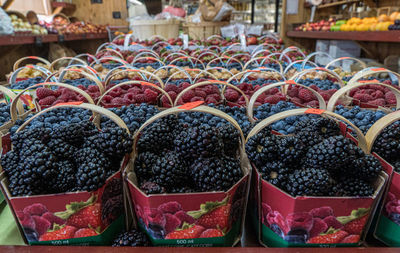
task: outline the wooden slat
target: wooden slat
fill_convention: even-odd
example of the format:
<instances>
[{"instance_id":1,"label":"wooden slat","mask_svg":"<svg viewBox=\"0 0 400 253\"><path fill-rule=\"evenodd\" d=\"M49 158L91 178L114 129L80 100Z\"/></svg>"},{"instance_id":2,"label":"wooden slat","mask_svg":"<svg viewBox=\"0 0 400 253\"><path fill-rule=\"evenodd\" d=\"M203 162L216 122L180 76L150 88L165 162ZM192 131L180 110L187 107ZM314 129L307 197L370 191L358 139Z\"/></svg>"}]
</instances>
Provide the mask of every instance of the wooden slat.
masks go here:
<instances>
[{"instance_id":1,"label":"wooden slat","mask_svg":"<svg viewBox=\"0 0 400 253\"><path fill-rule=\"evenodd\" d=\"M367 32L334 32L312 31L308 32L298 31L289 31L286 36L293 38L301 38L316 39L339 40L345 40L364 41L383 42L387 42L400 43L400 31L389 31Z\"/></svg>"}]
</instances>

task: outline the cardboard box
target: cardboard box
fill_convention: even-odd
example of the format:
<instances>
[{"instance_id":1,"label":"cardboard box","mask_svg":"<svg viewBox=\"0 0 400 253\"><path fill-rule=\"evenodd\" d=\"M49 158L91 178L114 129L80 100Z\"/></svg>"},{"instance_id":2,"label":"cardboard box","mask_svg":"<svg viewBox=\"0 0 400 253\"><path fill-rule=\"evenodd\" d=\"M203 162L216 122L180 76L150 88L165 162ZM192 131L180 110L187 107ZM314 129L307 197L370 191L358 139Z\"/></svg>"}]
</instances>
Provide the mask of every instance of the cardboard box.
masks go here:
<instances>
[{"instance_id":1,"label":"cardboard box","mask_svg":"<svg viewBox=\"0 0 400 253\"><path fill-rule=\"evenodd\" d=\"M330 41L329 50L329 56L330 54L333 58L346 57L352 57L359 58L361 53L361 49L358 45L358 44L353 41L333 40Z\"/></svg>"},{"instance_id":2,"label":"cardboard box","mask_svg":"<svg viewBox=\"0 0 400 253\"><path fill-rule=\"evenodd\" d=\"M330 41L328 40L317 40L316 45L315 51L318 52L320 52L329 53L330 43ZM330 62L328 61L332 60L328 57L323 55L316 55L315 58L315 63L324 66Z\"/></svg>"}]
</instances>

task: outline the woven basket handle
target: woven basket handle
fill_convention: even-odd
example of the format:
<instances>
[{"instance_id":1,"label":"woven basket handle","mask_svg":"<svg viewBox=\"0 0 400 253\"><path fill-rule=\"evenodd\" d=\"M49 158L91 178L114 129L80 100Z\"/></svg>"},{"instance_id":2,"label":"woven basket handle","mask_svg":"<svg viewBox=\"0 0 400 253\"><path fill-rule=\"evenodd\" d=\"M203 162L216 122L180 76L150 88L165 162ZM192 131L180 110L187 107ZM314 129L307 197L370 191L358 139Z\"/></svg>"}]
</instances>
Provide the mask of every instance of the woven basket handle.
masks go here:
<instances>
[{"instance_id":1,"label":"woven basket handle","mask_svg":"<svg viewBox=\"0 0 400 253\"><path fill-rule=\"evenodd\" d=\"M362 67L362 68L366 68L367 66L364 62L359 59L352 57L339 57L341 58L337 58L331 61L327 64L326 64L325 68L328 69L330 69L328 68L334 64L334 63L346 60L350 60L358 62Z\"/></svg>"},{"instance_id":2,"label":"woven basket handle","mask_svg":"<svg viewBox=\"0 0 400 253\"><path fill-rule=\"evenodd\" d=\"M58 82L62 83L65 73L70 72L77 72L92 81L99 87L100 93L101 94L103 94L105 89L103 85L99 79L92 75L86 72L81 69L75 68L64 68L60 73Z\"/></svg>"},{"instance_id":3,"label":"woven basket handle","mask_svg":"<svg viewBox=\"0 0 400 253\"><path fill-rule=\"evenodd\" d=\"M87 64L86 62L79 58L69 57L62 57L55 60L50 64L49 68L51 72L53 72L55 71L54 66L55 68L56 64L62 61L69 60L68 63L68 65L72 63L73 62L77 62L84 66L88 65Z\"/></svg>"},{"instance_id":4,"label":"woven basket handle","mask_svg":"<svg viewBox=\"0 0 400 253\"><path fill-rule=\"evenodd\" d=\"M348 81L348 85L354 84L354 83L358 82L358 80L369 75L384 73L391 74L395 75L398 79L399 83L398 86L400 86L400 74L384 68L370 68L366 70L364 70L359 72L355 75Z\"/></svg>"},{"instance_id":5,"label":"woven basket handle","mask_svg":"<svg viewBox=\"0 0 400 253\"><path fill-rule=\"evenodd\" d=\"M144 70L136 69L125 69L118 72L112 73L105 81L105 85L106 89L111 80L119 74L132 72L136 72L142 74L147 77L148 80L144 80L147 81L148 81L152 79L153 78L158 81L158 82L163 90L164 86L164 82L161 79L161 78L154 74L150 72Z\"/></svg>"},{"instance_id":6,"label":"woven basket handle","mask_svg":"<svg viewBox=\"0 0 400 253\"><path fill-rule=\"evenodd\" d=\"M324 72L336 78L338 82L340 87L346 86L345 85L343 81L340 76L339 76L334 72L328 69L319 67L314 68L306 69L302 71L297 73L291 77L291 80L293 80L297 82L297 80L301 79L305 74L315 72ZM304 60L303 65L305 62Z\"/></svg>"},{"instance_id":7,"label":"woven basket handle","mask_svg":"<svg viewBox=\"0 0 400 253\"><path fill-rule=\"evenodd\" d=\"M252 62L256 62L260 60L262 60L263 63L265 60L269 60L274 62L274 63L278 64L280 70L278 71L281 73L283 73L283 68L280 62L277 60L273 58L269 58L268 56L261 56L263 57L259 57L253 58L244 65L243 69L248 69L248 68Z\"/></svg>"},{"instance_id":8,"label":"woven basket handle","mask_svg":"<svg viewBox=\"0 0 400 253\"><path fill-rule=\"evenodd\" d=\"M19 59L14 63L13 67L13 71L16 71L19 67L22 62L29 59L32 60L36 60L43 63L48 66L50 66L51 63L47 60L43 58L36 56L26 56L28 57L23 57Z\"/></svg>"},{"instance_id":9,"label":"woven basket handle","mask_svg":"<svg viewBox=\"0 0 400 253\"><path fill-rule=\"evenodd\" d=\"M18 73L24 69L30 68L28 69L34 69L40 72L46 76L46 78L50 76L52 73L47 69L37 65L27 65L22 67L21 67L15 70L10 77L9 82L11 84L17 83L16 82L16 78L17 80ZM53 77L53 81L56 81L55 77L54 79Z\"/></svg>"}]
</instances>

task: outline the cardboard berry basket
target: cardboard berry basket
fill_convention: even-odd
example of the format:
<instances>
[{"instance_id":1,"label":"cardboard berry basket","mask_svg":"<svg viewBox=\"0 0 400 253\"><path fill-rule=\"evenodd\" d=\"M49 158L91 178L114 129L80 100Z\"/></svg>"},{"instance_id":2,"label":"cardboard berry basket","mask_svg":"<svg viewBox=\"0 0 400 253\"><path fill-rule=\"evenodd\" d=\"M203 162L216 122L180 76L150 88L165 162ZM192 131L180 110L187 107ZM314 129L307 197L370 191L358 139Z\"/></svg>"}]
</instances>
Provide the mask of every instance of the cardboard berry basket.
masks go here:
<instances>
[{"instance_id":1,"label":"cardboard berry basket","mask_svg":"<svg viewBox=\"0 0 400 253\"><path fill-rule=\"evenodd\" d=\"M160 102L161 95L165 96L169 102L170 103L172 104L173 102L167 92L155 84L149 82L141 81L125 81L114 86L105 91L105 92L98 100L97 105L107 108L120 107L124 105L122 104L107 104L103 102L104 97L108 95L111 91L119 87L126 86L132 86L130 85L146 87L144 86L150 87L155 90L159 92L159 93L155 102L158 107L162 107L161 104L161 100ZM144 101L142 102L146 102L148 101ZM137 103L132 103L135 104Z\"/></svg>"},{"instance_id":2,"label":"cardboard berry basket","mask_svg":"<svg viewBox=\"0 0 400 253\"><path fill-rule=\"evenodd\" d=\"M251 69L258 68L262 67L265 62L266 61L270 61L274 63L272 64L277 64L279 68L278 72L283 73L284 70L282 64L276 59L266 56L261 56L263 57L259 57L253 58L244 65L243 70L247 70ZM257 66L253 66L254 62L256 65Z\"/></svg>"},{"instance_id":3,"label":"cardboard berry basket","mask_svg":"<svg viewBox=\"0 0 400 253\"><path fill-rule=\"evenodd\" d=\"M374 237L391 247L400 247L400 207L400 173L392 167L385 172L391 176L386 189L385 194L382 202L382 206L378 213L377 222L374 232ZM372 149L375 141L381 132L387 127L400 119L400 112L396 111L387 115L376 122L371 127L366 135L370 151Z\"/></svg>"},{"instance_id":4,"label":"cardboard berry basket","mask_svg":"<svg viewBox=\"0 0 400 253\"><path fill-rule=\"evenodd\" d=\"M27 70L25 69L37 71L41 73L47 78L52 74L49 70L43 67L36 65L26 65L15 70L12 74L9 79L9 84L11 85L16 83L17 81L18 74L22 71ZM23 93L23 95L21 98L26 105L28 105L29 108L33 109L34 107L34 101L33 103L36 94L35 90L15 89L11 89L15 94ZM52 77L48 79L53 82L57 82L57 81L55 77ZM6 100L10 100L9 99L6 95Z\"/></svg>"},{"instance_id":5,"label":"cardboard berry basket","mask_svg":"<svg viewBox=\"0 0 400 253\"><path fill-rule=\"evenodd\" d=\"M230 116L216 109L204 106L197 106L203 102L199 101L172 108L163 111L149 119L135 134L135 142L137 141L141 131L155 121L168 115L191 111L198 112L209 113L227 120L240 132L241 139L240 150L240 157L241 167L244 175L238 182L227 191L167 194L155 194L147 195L139 189L133 165L132 168L127 167L126 173L124 177L130 193L131 208L135 210L138 227L148 235L154 246L193 246L197 247L204 246L232 246L238 243L240 240L243 228L250 176L250 165L244 150L244 136L237 122ZM208 228L214 228L211 226L207 226L200 222L203 216L212 222L223 221L224 227L215 226L225 233L223 236L206 238L199 238L200 232L196 230L205 229L202 225ZM183 213L185 219L180 219L181 224L175 224L172 228L170 223L166 223L164 208L171 208L169 212L173 214L177 212ZM176 239L164 239L171 233L181 231L190 233ZM220 206L224 208L224 213L218 215L213 213L214 210L219 210ZM134 155L136 160L136 143L134 145ZM202 214L202 210L209 210ZM218 217L211 217L215 215ZM193 229L194 231L188 232Z\"/></svg>"},{"instance_id":6,"label":"cardboard berry basket","mask_svg":"<svg viewBox=\"0 0 400 253\"><path fill-rule=\"evenodd\" d=\"M376 209L377 203L382 196L385 183L388 177L385 172L382 171L374 185L375 191L373 196L369 197L313 197L301 196L293 197L284 191L263 179L253 164L253 189L251 190L249 207L251 219L256 229L260 243L265 246L272 247L341 247L358 246L364 241L366 233ZM291 116L295 116L307 114L314 114L332 118L342 121L354 128L358 138L358 146L365 152L367 152L367 143L362 133L350 122L341 116L331 112L319 109L309 109L303 108L282 112L265 119L255 126L248 135L247 140L267 126L276 121ZM334 226L330 230L329 225L324 233L320 233L312 236L310 234L313 228L316 217L321 219L330 217L334 220L341 223L341 226ZM340 233L347 235L353 234L360 236L359 241L351 243L339 243L344 237ZM345 232L346 225L352 222L357 224L357 229L352 232ZM380 159L383 168L390 168L389 164ZM318 238L313 240L312 243L308 243L309 239ZM346 134L346 137L351 138L351 136Z\"/></svg>"},{"instance_id":7,"label":"cardboard berry basket","mask_svg":"<svg viewBox=\"0 0 400 253\"><path fill-rule=\"evenodd\" d=\"M396 72L389 70L385 68L373 67L369 67L371 68L366 68L358 72L346 83L351 84L358 82L359 82L360 79L365 78L368 76L382 74L386 74L390 77L396 77L399 81L400 79L400 74ZM400 86L400 83L397 85Z\"/></svg>"},{"instance_id":8,"label":"cardboard berry basket","mask_svg":"<svg viewBox=\"0 0 400 253\"><path fill-rule=\"evenodd\" d=\"M288 87L293 85L294 86L298 86L306 89L310 91L316 97L318 101L318 105L319 109L323 109L324 110L326 109L326 105L325 101L321 95L318 92L311 88L307 86L300 84L297 83L292 80L287 81L274 83L260 88L253 94L250 100L249 104L247 108L247 113L248 117L253 124L257 120L255 119L254 118L254 110L255 104L260 95L273 88L281 87L280 92L285 95L288 101L290 101L290 97L287 94ZM295 103L294 104L301 107L305 107L304 105Z\"/></svg>"},{"instance_id":9,"label":"cardboard berry basket","mask_svg":"<svg viewBox=\"0 0 400 253\"><path fill-rule=\"evenodd\" d=\"M114 238L124 227L124 209L122 191L115 193L115 186L123 184L121 171L126 165L128 161L128 154L121 162L119 170L108 178L103 186L95 191L90 192L84 191L28 196L12 196L8 188L8 180L3 171L0 175L0 183L1 189L9 205L22 236L27 244L32 245L109 245ZM80 102L72 102L70 103L62 104L43 110L25 122L17 131L18 132L25 128L31 121L49 111L59 108L79 108L91 110L95 118L95 113L108 117L120 127L125 129L129 132L128 128L120 118L112 112L97 106ZM86 224L76 225L78 220L84 220L88 218L96 220L98 226L91 228L97 230L99 234L95 236L77 238L73 238L76 231L80 228L88 228L92 226ZM57 233L71 235L71 239L55 240L46 240L54 237ZM87 212L92 213L99 212L106 215L89 218ZM113 204L111 210L106 209L110 200ZM113 215L107 215L108 212Z\"/></svg>"},{"instance_id":10,"label":"cardboard berry basket","mask_svg":"<svg viewBox=\"0 0 400 253\"><path fill-rule=\"evenodd\" d=\"M47 60L43 58L36 56L27 56L19 59L14 63L13 67L13 71L17 70L20 67L21 63L27 60L32 60L40 62L47 66L50 66L51 63Z\"/></svg>"},{"instance_id":11,"label":"cardboard berry basket","mask_svg":"<svg viewBox=\"0 0 400 253\"><path fill-rule=\"evenodd\" d=\"M16 96L16 100L21 99L22 101L22 97L20 94L24 94L24 92L31 90L36 90L38 86L39 87L42 86L57 87L61 87L66 88L72 91L77 93L87 100L87 102L94 105L95 104L93 99L84 91L74 86L68 84L56 82L43 82L45 83L41 83L33 85L23 90L22 91L21 93ZM35 106L36 111L40 111L47 108L52 107L50 106L41 106L38 102L38 101L37 97L35 92L34 96L33 101L32 101ZM11 113L12 116L16 114L12 113Z\"/></svg>"}]
</instances>

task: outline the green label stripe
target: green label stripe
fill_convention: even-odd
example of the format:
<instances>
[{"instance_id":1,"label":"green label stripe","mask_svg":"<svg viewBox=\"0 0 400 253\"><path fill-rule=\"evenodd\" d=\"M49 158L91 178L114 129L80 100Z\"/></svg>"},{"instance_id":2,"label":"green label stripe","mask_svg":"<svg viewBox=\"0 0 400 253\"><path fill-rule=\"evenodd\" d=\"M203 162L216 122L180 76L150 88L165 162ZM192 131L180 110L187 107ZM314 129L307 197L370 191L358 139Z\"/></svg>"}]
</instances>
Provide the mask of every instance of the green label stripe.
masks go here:
<instances>
[{"instance_id":1,"label":"green label stripe","mask_svg":"<svg viewBox=\"0 0 400 253\"><path fill-rule=\"evenodd\" d=\"M381 240L386 244L391 247L400 247L400 226L385 216L381 215L380 219L378 223L377 228L375 233L376 237Z\"/></svg>"}]
</instances>

